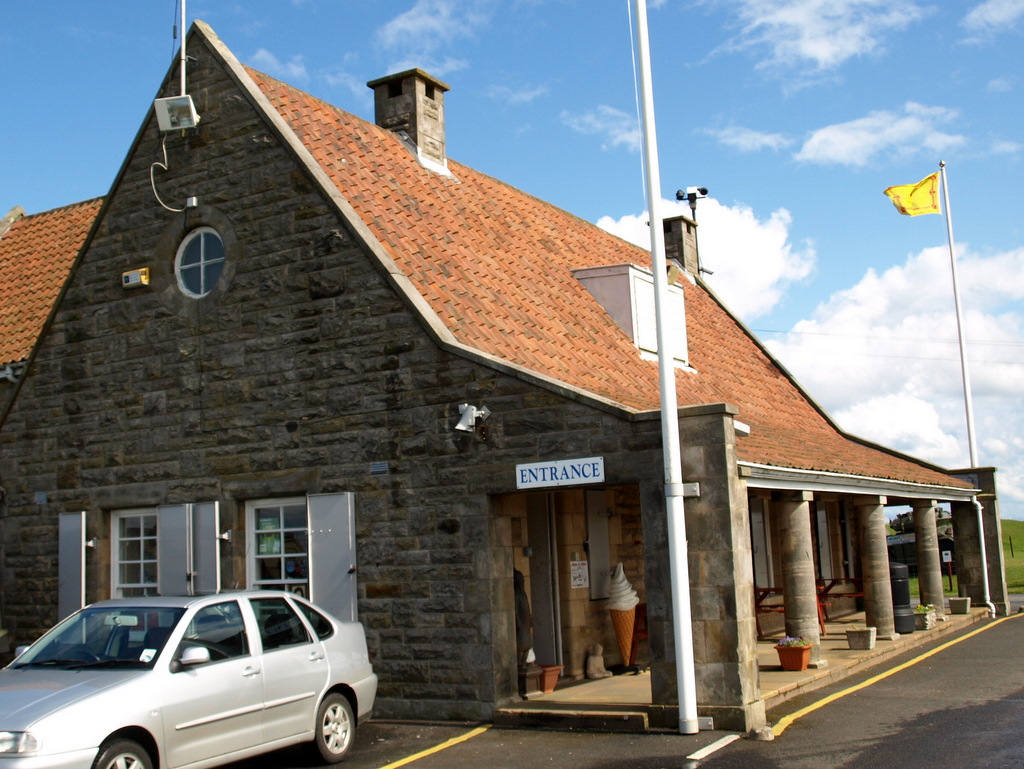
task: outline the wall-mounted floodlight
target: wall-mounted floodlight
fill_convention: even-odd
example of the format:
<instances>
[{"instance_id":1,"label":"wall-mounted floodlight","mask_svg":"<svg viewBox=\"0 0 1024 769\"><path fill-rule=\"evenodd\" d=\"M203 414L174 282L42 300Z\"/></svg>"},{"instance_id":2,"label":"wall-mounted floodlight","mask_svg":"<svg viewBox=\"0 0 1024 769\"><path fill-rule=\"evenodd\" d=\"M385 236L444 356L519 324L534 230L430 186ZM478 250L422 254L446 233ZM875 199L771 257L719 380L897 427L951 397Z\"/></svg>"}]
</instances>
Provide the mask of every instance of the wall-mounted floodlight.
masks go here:
<instances>
[{"instance_id":1,"label":"wall-mounted floodlight","mask_svg":"<svg viewBox=\"0 0 1024 769\"><path fill-rule=\"evenodd\" d=\"M483 421L487 419L491 413L488 407L484 406L478 408L468 403L463 403L458 406L461 416L458 422L455 426L456 430L471 432L475 430L478 420Z\"/></svg>"},{"instance_id":2,"label":"wall-mounted floodlight","mask_svg":"<svg viewBox=\"0 0 1024 769\"><path fill-rule=\"evenodd\" d=\"M187 129L196 127L200 120L191 97L187 94L179 96L162 98L154 100L154 106L157 116L159 127L162 132Z\"/></svg>"}]
</instances>

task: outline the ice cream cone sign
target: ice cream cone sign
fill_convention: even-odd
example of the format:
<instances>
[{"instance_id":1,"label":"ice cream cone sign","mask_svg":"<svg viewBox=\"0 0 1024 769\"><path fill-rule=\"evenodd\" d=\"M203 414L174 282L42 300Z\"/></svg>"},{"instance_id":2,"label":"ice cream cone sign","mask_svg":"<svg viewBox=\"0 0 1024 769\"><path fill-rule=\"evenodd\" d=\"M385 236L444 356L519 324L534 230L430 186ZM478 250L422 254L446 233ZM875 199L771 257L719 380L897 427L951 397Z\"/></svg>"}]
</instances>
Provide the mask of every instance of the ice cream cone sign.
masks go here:
<instances>
[{"instance_id":1,"label":"ice cream cone sign","mask_svg":"<svg viewBox=\"0 0 1024 769\"><path fill-rule=\"evenodd\" d=\"M636 607L639 602L639 597L625 575L621 561L615 568L612 576L607 607L610 614L621 656L623 665L628 665L631 651L636 611Z\"/></svg>"}]
</instances>

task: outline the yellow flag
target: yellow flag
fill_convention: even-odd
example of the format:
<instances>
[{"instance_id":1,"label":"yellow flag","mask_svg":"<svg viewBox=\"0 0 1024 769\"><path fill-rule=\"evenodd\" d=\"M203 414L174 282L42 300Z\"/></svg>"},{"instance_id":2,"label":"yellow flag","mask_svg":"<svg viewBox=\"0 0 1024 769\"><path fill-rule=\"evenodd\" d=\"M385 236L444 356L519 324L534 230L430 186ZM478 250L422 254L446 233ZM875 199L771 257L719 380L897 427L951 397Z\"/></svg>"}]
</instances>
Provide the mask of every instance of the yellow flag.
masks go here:
<instances>
[{"instance_id":1,"label":"yellow flag","mask_svg":"<svg viewBox=\"0 0 1024 769\"><path fill-rule=\"evenodd\" d=\"M936 172L915 184L889 187L883 191L891 200L900 214L912 216L934 213L941 214L938 200L939 174Z\"/></svg>"}]
</instances>

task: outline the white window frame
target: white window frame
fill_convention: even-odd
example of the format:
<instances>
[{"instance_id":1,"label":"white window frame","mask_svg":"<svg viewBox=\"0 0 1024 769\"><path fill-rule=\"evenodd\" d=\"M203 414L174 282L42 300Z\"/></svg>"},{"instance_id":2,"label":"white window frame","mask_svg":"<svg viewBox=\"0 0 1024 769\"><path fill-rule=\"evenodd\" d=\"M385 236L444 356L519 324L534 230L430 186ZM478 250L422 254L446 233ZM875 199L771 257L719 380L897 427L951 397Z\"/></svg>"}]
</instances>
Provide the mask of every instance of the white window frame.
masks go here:
<instances>
[{"instance_id":1,"label":"white window frame","mask_svg":"<svg viewBox=\"0 0 1024 769\"><path fill-rule=\"evenodd\" d=\"M185 295L195 299L199 299L209 295L219 281L226 264L226 248L223 237L216 229L203 225L188 233L179 246L175 258L175 273L179 288ZM198 269L200 277L200 292L195 292L187 287L182 277L182 266L181 261L187 250L195 240L199 240L200 258L197 263L188 265L183 269ZM221 257L207 259L205 236L214 236L220 244ZM211 285L206 285L206 266L219 263L220 267L216 278Z\"/></svg>"},{"instance_id":2,"label":"white window frame","mask_svg":"<svg viewBox=\"0 0 1024 769\"><path fill-rule=\"evenodd\" d=\"M259 499L246 502L246 517L247 539L252 545L247 550L247 583L250 590L265 587L288 590L309 597L310 593L310 544L309 517L306 497L288 497ZM260 556L284 556L283 533L299 531L297 527L280 528L263 530L257 529L256 511L261 508L275 507L282 510L290 506L302 506L304 523L302 530L306 538L306 551L294 555L304 557L306 564L306 572L304 578L287 578L282 571L281 578L270 580L262 580L258 578ZM260 553L260 534L272 532L282 533L282 548L281 552Z\"/></svg>"},{"instance_id":3,"label":"white window frame","mask_svg":"<svg viewBox=\"0 0 1024 769\"><path fill-rule=\"evenodd\" d=\"M158 512L156 508L138 508L112 512L110 519L111 565L111 597L117 598L126 597L125 590L143 589L145 595L156 595L158 591L157 571L159 562L158 530L157 526ZM128 563L139 563L145 568L145 563L152 563L154 578L152 582L125 583L121 579L121 567L125 562L121 556L121 543L127 540L139 540L140 548L140 559ZM153 518L154 529L151 538L144 535L137 538L122 538L121 533L121 522L132 517L144 518L149 517ZM146 539L151 539L156 551L155 559L145 559Z\"/></svg>"}]
</instances>

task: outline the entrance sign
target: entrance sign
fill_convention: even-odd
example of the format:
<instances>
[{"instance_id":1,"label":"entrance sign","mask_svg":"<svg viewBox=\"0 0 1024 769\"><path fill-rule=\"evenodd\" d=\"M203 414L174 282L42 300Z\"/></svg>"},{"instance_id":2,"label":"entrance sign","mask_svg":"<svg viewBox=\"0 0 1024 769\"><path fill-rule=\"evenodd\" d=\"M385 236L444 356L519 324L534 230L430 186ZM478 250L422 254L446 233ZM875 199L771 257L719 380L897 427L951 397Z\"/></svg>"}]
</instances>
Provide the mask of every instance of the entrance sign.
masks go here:
<instances>
[{"instance_id":1,"label":"entrance sign","mask_svg":"<svg viewBox=\"0 0 1024 769\"><path fill-rule=\"evenodd\" d=\"M523 464L516 466L516 484L518 489L540 488L605 482L603 457L585 458Z\"/></svg>"}]
</instances>

